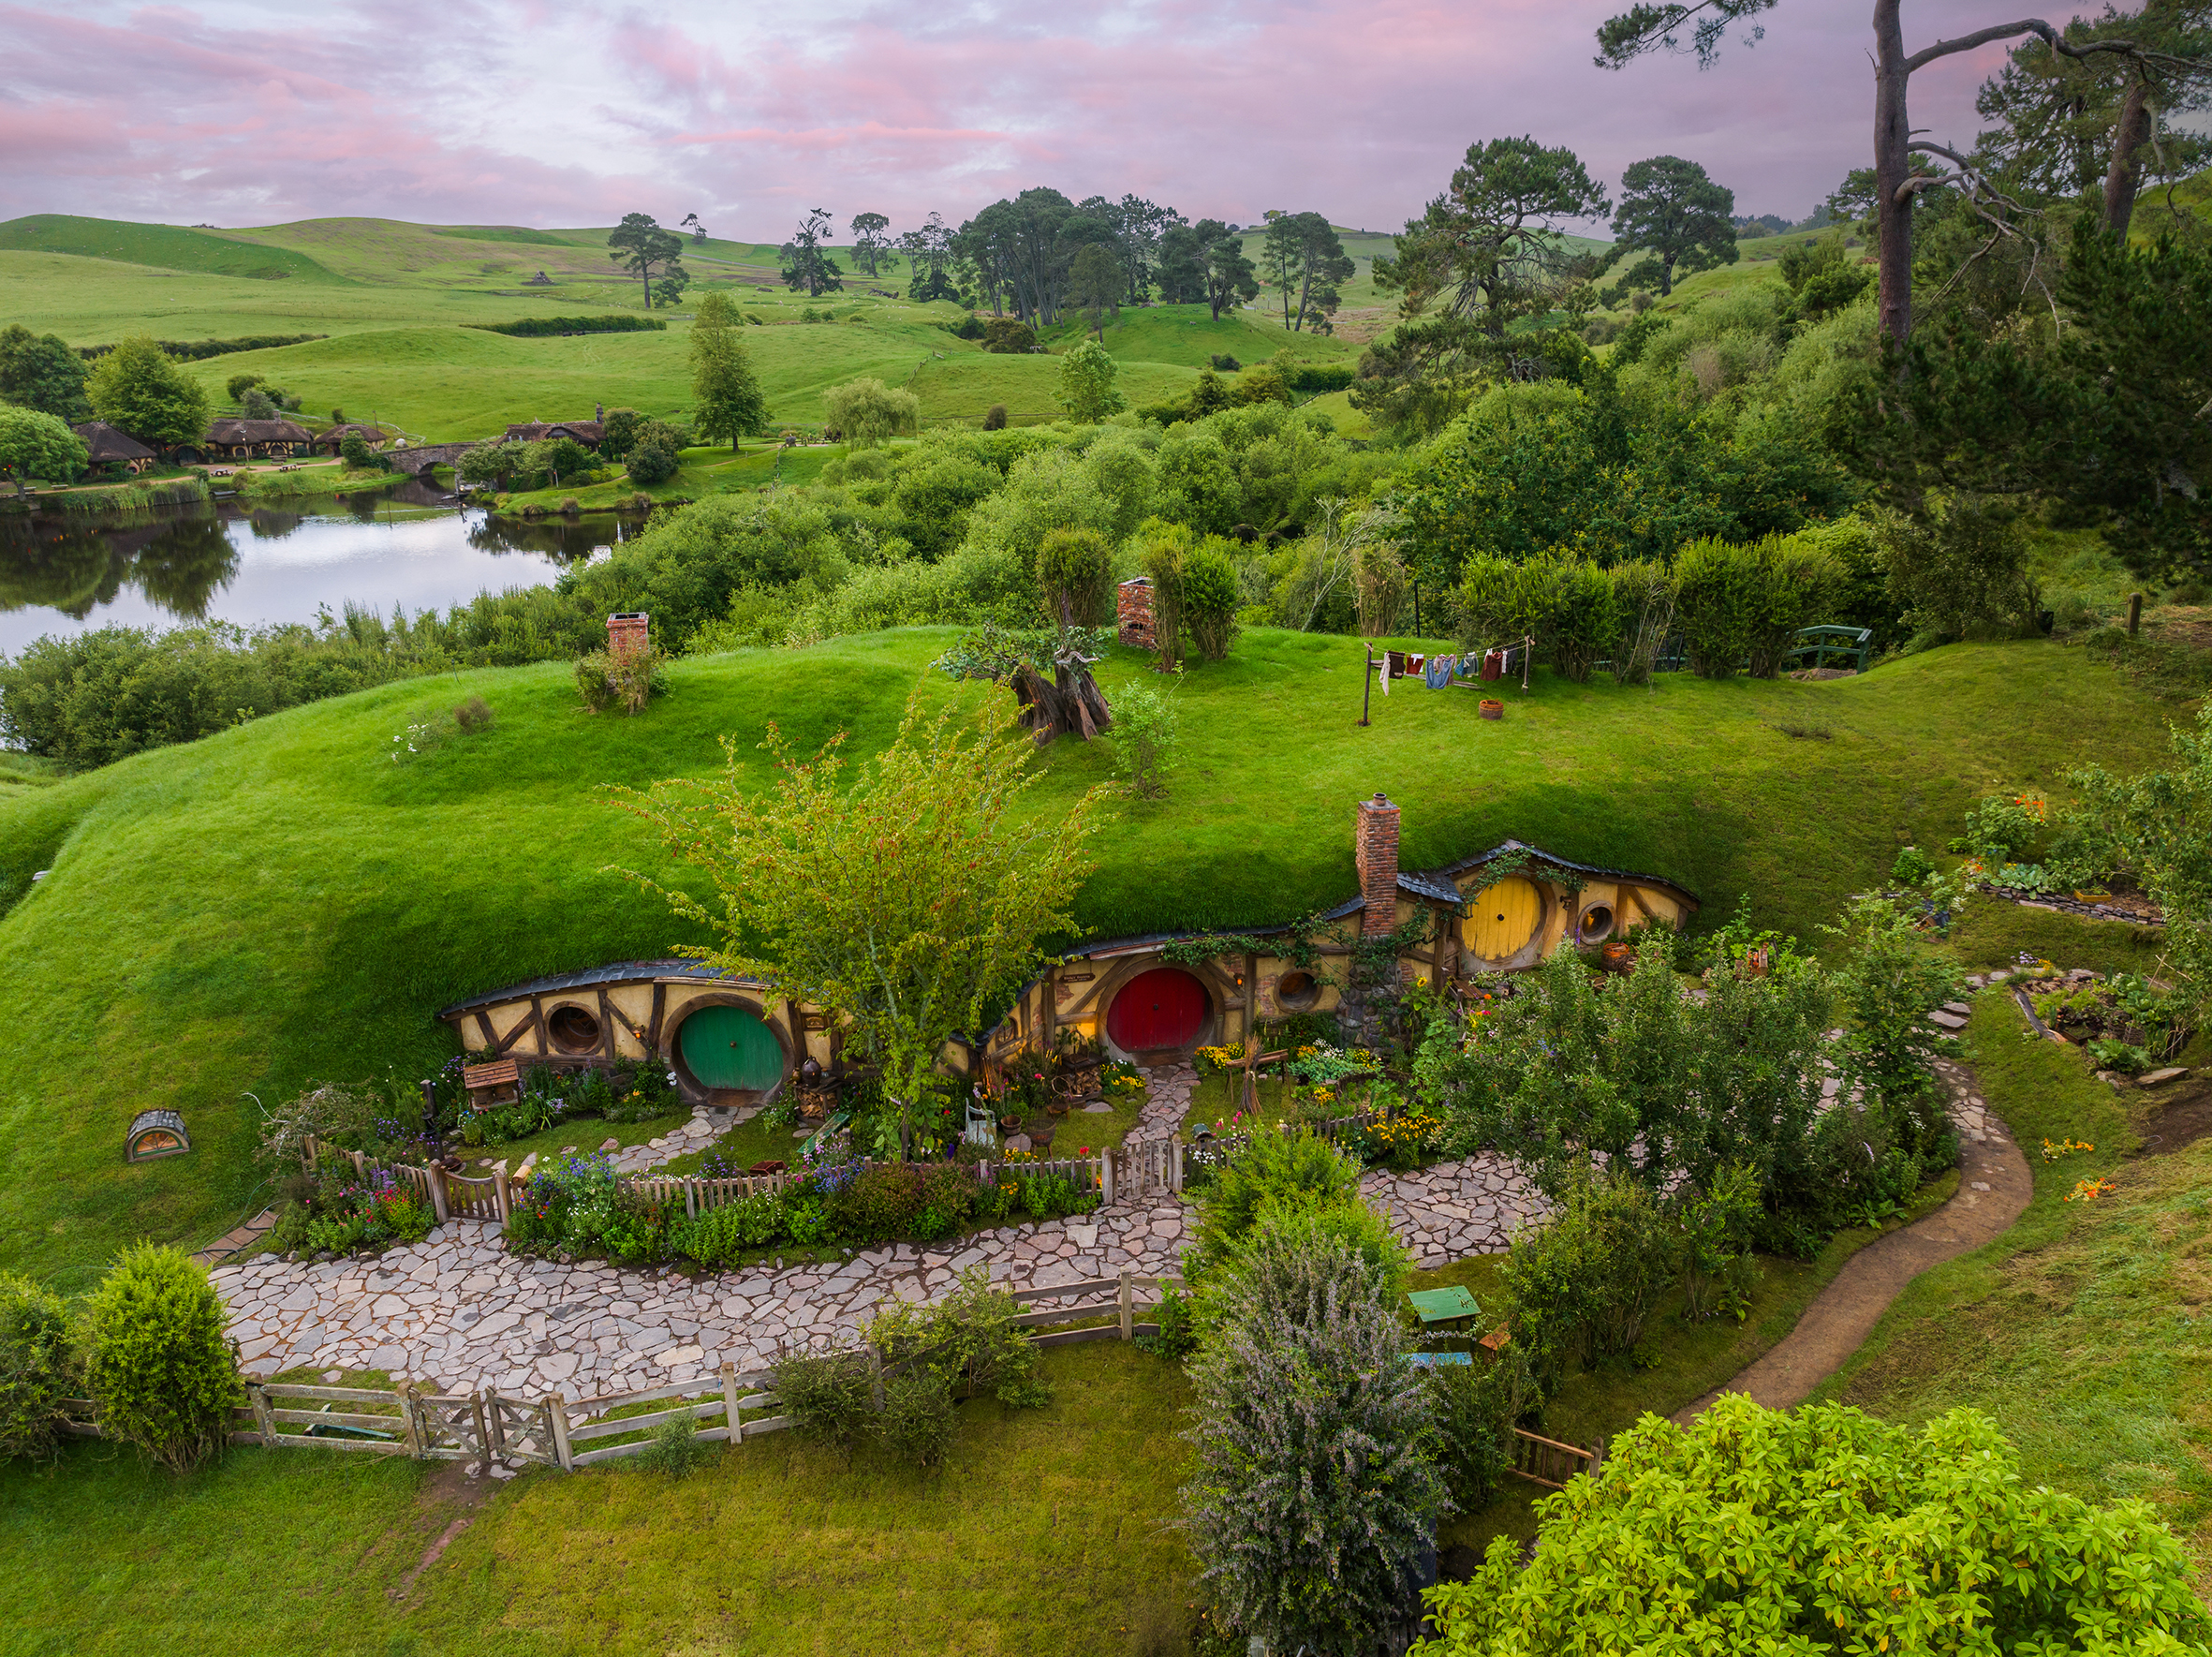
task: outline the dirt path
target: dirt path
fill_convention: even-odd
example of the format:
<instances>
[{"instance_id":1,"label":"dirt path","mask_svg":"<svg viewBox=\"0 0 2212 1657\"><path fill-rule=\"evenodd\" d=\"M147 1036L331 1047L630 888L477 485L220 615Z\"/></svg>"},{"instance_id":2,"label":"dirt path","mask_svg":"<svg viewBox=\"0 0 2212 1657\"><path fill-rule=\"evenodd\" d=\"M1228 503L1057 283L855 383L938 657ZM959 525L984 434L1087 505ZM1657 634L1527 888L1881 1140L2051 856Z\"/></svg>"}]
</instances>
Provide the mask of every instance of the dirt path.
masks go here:
<instances>
[{"instance_id":1,"label":"dirt path","mask_svg":"<svg viewBox=\"0 0 2212 1657\"><path fill-rule=\"evenodd\" d=\"M1743 1392L1768 1408L1788 1408L1802 1402L1863 1344L1884 1311L1913 1279L1932 1266L1979 1248L2005 1232L2025 1209L2033 1191L2030 1169L2005 1125L1986 1109L1974 1074L1964 1065L1939 1060L1937 1068L1954 1097L1954 1119L1981 1120L1983 1128L1963 1130L1959 1190L1941 1208L1861 1250L1814 1300L1790 1335L1723 1387L1708 1393L1674 1414L1675 1423L1688 1426L1724 1392Z\"/></svg>"}]
</instances>

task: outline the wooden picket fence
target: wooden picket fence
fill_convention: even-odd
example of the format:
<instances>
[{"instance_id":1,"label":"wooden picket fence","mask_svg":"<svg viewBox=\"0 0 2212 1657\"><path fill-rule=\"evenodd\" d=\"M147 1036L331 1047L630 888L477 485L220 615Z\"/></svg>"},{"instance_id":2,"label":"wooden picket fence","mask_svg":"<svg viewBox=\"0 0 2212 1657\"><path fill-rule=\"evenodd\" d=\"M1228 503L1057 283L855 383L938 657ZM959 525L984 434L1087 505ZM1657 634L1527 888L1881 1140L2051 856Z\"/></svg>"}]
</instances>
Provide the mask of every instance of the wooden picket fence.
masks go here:
<instances>
[{"instance_id":1,"label":"wooden picket fence","mask_svg":"<svg viewBox=\"0 0 2212 1657\"><path fill-rule=\"evenodd\" d=\"M490 1389L446 1395L414 1383L388 1390L273 1382L247 1382L247 1404L232 1410L229 1444L550 1467L565 1471L639 1455L650 1448L652 1429L672 1420L715 1424L696 1429L700 1442L738 1443L789 1428L767 1369L741 1371L725 1363L715 1378L569 1401L560 1390L528 1398ZM1033 1344L1045 1346L1157 1334L1158 1323L1138 1322L1138 1313L1157 1309L1160 1294L1180 1280L1122 1273L1117 1277L1010 1292L1016 1304L1036 1308L1013 1318ZM63 1399L64 1431L76 1436L104 1438L89 1398ZM881 1369L873 1348L863 1348L873 1365Z\"/></svg>"},{"instance_id":2,"label":"wooden picket fence","mask_svg":"<svg viewBox=\"0 0 2212 1657\"><path fill-rule=\"evenodd\" d=\"M527 1169L510 1176L502 1159L484 1178L465 1176L441 1168L386 1162L310 1137L302 1158L311 1170L328 1157L347 1161L362 1181L383 1174L432 1210L439 1222L457 1218L504 1221L509 1218L516 1186L526 1183ZM694 1217L728 1204L776 1193L805 1175L788 1172L773 1175L710 1177L644 1174L626 1176L621 1183L655 1202L682 1203L686 1215ZM1115 1201L1121 1164L1128 1155L1107 1147L1092 1158L1056 1159L1025 1158L995 1166L1018 1170L1025 1176L1044 1175L1064 1177L1077 1193L1098 1193L1102 1206ZM979 1180L993 1179L995 1164L987 1158L975 1163ZM876 1165L874 1159L858 1159L861 1169ZM1157 1152L1158 1145L1133 1147L1140 1152Z\"/></svg>"}]
</instances>

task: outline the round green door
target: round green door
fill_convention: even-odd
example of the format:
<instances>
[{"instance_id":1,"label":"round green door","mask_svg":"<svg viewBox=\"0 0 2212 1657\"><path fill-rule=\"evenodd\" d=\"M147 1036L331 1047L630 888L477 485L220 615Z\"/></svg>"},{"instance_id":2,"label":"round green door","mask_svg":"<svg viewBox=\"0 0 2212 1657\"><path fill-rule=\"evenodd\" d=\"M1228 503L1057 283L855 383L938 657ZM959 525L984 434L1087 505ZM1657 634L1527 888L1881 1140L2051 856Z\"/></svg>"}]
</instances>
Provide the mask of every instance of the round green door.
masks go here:
<instances>
[{"instance_id":1,"label":"round green door","mask_svg":"<svg viewBox=\"0 0 2212 1657\"><path fill-rule=\"evenodd\" d=\"M710 1089L766 1090L776 1084L783 1073L784 1053L774 1032L755 1014L738 1007L720 1005L703 1008L686 1018L678 1033L678 1047L686 1066L699 1085Z\"/></svg>"}]
</instances>

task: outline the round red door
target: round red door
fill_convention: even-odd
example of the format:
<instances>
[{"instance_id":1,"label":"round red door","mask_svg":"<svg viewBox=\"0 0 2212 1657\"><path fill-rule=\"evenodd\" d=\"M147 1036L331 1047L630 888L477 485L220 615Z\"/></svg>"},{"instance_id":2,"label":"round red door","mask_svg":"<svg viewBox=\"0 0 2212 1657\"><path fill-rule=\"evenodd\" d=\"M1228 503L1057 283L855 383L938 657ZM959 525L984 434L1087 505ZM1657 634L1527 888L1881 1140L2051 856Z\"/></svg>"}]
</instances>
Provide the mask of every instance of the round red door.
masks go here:
<instances>
[{"instance_id":1,"label":"round red door","mask_svg":"<svg viewBox=\"0 0 2212 1657\"><path fill-rule=\"evenodd\" d=\"M1190 973L1164 966L1143 972L1124 984L1108 1010L1106 1027L1109 1039L1124 1052L1186 1047L1194 1043L1202 1027L1208 1009L1208 999L1202 985Z\"/></svg>"}]
</instances>

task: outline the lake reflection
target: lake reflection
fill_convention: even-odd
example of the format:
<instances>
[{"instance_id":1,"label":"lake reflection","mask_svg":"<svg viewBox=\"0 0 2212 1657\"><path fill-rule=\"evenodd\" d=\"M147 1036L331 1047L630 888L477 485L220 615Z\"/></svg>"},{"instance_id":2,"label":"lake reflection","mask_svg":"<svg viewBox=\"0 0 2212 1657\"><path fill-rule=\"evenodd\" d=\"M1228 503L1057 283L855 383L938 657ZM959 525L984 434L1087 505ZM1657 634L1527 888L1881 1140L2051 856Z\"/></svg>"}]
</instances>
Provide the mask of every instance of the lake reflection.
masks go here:
<instances>
[{"instance_id":1,"label":"lake reflection","mask_svg":"<svg viewBox=\"0 0 2212 1657\"><path fill-rule=\"evenodd\" d=\"M253 508L228 501L169 509L124 523L49 514L0 518L0 653L13 654L42 634L61 635L111 625L166 627L203 620L309 623L351 602L384 613L448 608L482 591L547 584L559 571L634 534L641 520L604 515L528 523L457 510L450 497L411 482L390 495Z\"/></svg>"}]
</instances>

